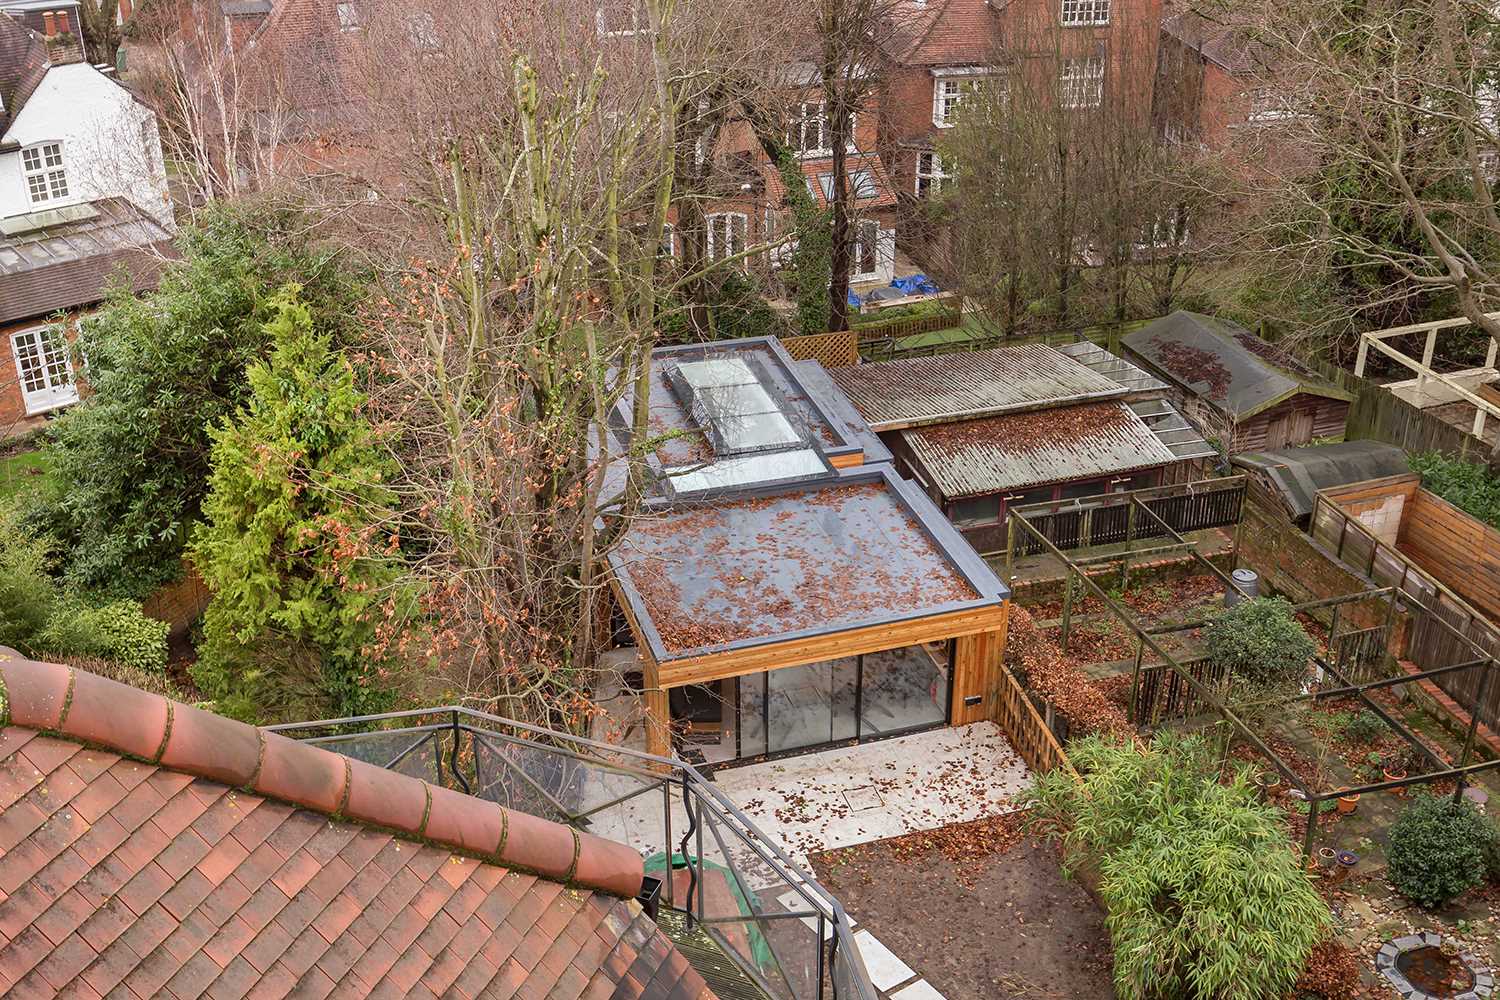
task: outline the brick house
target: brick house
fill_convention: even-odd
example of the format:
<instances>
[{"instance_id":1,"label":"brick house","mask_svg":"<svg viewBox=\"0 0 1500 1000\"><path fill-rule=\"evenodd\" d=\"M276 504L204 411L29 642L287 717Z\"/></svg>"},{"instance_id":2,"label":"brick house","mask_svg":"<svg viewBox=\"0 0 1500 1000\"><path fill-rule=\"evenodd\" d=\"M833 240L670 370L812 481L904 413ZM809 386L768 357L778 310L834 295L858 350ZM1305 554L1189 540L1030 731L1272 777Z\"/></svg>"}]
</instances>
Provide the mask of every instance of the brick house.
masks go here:
<instances>
[{"instance_id":1,"label":"brick house","mask_svg":"<svg viewBox=\"0 0 1500 1000\"><path fill-rule=\"evenodd\" d=\"M1196 142L1211 148L1222 148L1230 142L1235 128L1272 122L1279 117L1277 109L1256 93L1252 78L1261 65L1257 50L1244 28L1210 21L1190 11L1172 15L1163 19L1153 114L1162 133L1171 140Z\"/></svg>"},{"instance_id":2,"label":"brick house","mask_svg":"<svg viewBox=\"0 0 1500 1000\"><path fill-rule=\"evenodd\" d=\"M944 132L952 127L963 98L976 81L992 75L1002 60L1010 62L1010 71L1056 77L1058 96L1072 107L1093 107L1103 102L1106 88L1121 88L1121 98L1149 114L1162 0L909 0L897 11L887 32L885 78L879 141L903 206L903 219L918 212L923 198L941 191L952 175L952 164L944 164L939 147ZM905 242L902 249L921 257L922 247ZM1037 80L1039 93L1051 88L1051 79ZM919 227L904 226L914 237Z\"/></svg>"},{"instance_id":3,"label":"brick house","mask_svg":"<svg viewBox=\"0 0 1500 1000\"><path fill-rule=\"evenodd\" d=\"M75 35L59 33L50 38L8 15L0 14L0 245L0 437L32 429L50 413L78 399L66 340L67 320L100 301L112 276L121 272L136 291L155 286L159 258L170 240L173 222L155 115L112 78L84 62Z\"/></svg>"},{"instance_id":4,"label":"brick house","mask_svg":"<svg viewBox=\"0 0 1500 1000\"><path fill-rule=\"evenodd\" d=\"M712 260L758 243L773 241L790 229L783 179L747 122L735 121L723 130L715 153L720 175L738 183L739 191L714 198L705 204L705 220L708 228L707 255ZM853 140L846 152L845 169L849 190L854 194L852 225L854 237L851 284L887 284L895 274L896 194L878 145L880 97L872 95L854 119ZM793 67L794 84L784 101L788 111L785 140L796 156L807 188L820 208L827 208L833 189L833 159L822 93L807 68ZM768 266L774 271L784 253L773 254Z\"/></svg>"}]
</instances>

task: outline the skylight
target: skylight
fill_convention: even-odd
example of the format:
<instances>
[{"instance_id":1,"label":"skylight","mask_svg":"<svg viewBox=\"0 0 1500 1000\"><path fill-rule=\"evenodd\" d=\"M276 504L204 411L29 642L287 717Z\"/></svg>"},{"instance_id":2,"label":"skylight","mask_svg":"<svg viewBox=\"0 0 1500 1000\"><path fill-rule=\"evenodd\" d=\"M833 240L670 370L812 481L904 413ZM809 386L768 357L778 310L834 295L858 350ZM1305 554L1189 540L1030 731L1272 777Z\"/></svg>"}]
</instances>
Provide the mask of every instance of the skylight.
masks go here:
<instances>
[{"instance_id":1,"label":"skylight","mask_svg":"<svg viewBox=\"0 0 1500 1000\"><path fill-rule=\"evenodd\" d=\"M829 466L813 448L755 453L719 459L708 465L680 467L667 470L667 482L676 497L686 497L712 490L733 488L775 482L821 477L829 472Z\"/></svg>"}]
</instances>

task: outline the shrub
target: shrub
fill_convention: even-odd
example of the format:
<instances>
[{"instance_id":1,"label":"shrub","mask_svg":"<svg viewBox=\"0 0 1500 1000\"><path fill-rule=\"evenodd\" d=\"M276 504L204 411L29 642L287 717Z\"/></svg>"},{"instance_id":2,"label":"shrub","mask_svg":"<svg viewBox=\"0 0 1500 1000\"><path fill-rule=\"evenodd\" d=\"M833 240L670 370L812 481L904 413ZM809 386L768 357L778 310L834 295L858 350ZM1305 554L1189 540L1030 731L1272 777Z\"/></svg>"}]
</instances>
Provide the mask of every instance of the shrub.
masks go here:
<instances>
[{"instance_id":1,"label":"shrub","mask_svg":"<svg viewBox=\"0 0 1500 1000\"><path fill-rule=\"evenodd\" d=\"M294 277L306 285L305 297L317 314L344 329L352 327L357 287L341 272L341 258L308 247L306 220L295 213L214 205L174 241L183 258L167 265L156 291L139 298L124 284L113 286L103 307L83 321L77 347L91 392L54 423L47 455L52 459L56 498L32 520L59 532L63 568L71 585L138 598L178 575L189 526L197 520L209 469L209 428L233 411L246 396L245 366L267 354L270 341L264 330L269 300L281 283Z\"/></svg>"},{"instance_id":2,"label":"shrub","mask_svg":"<svg viewBox=\"0 0 1500 1000\"><path fill-rule=\"evenodd\" d=\"M1203 637L1210 660L1254 684L1271 685L1295 681L1303 676L1310 658L1316 653L1316 646L1296 619L1291 605L1280 597L1260 597L1244 601L1220 613L1204 630Z\"/></svg>"},{"instance_id":3,"label":"shrub","mask_svg":"<svg viewBox=\"0 0 1500 1000\"><path fill-rule=\"evenodd\" d=\"M50 619L57 601L56 585L48 573L50 540L30 534L21 527L17 504L0 502L0 645L10 646L25 652Z\"/></svg>"},{"instance_id":4,"label":"shrub","mask_svg":"<svg viewBox=\"0 0 1500 1000\"><path fill-rule=\"evenodd\" d=\"M1497 834L1495 826L1469 802L1423 795L1413 801L1389 829L1388 879L1401 894L1426 907L1439 907L1485 881Z\"/></svg>"},{"instance_id":5,"label":"shrub","mask_svg":"<svg viewBox=\"0 0 1500 1000\"><path fill-rule=\"evenodd\" d=\"M1374 712L1367 709L1360 712L1350 719L1344 728L1344 734L1350 739L1358 743L1367 745L1373 743L1386 733L1388 727L1384 720Z\"/></svg>"},{"instance_id":6,"label":"shrub","mask_svg":"<svg viewBox=\"0 0 1500 1000\"><path fill-rule=\"evenodd\" d=\"M1327 905L1313 889L1289 843L1281 810L1259 803L1244 771L1228 784L1220 783L1216 761L1203 740L1163 733L1148 746L1093 736L1071 743L1068 753L1083 775L1081 784L1060 768L1036 778L1026 797L1034 830L1062 834L1069 866L1081 860L1097 861L1115 956L1115 987L1120 1000L1172 997L1187 1000L1280 1000L1292 986L1310 951L1325 935L1332 920Z\"/></svg>"},{"instance_id":7,"label":"shrub","mask_svg":"<svg viewBox=\"0 0 1500 1000\"><path fill-rule=\"evenodd\" d=\"M211 490L204 504L205 522L195 534L190 555L214 595L204 617L204 642L192 674L205 695L220 702L220 711L253 721L284 718L283 712L355 715L382 710L389 705L387 694L368 682L375 665L362 654L375 636L374 609L397 578L394 540L383 525L393 517L393 495L383 484L388 472L369 425L359 411L363 403L351 365L313 325L312 313L291 285L275 302L275 317L266 328L275 345L270 361L249 367L250 398L235 418L213 429Z\"/></svg>"},{"instance_id":8,"label":"shrub","mask_svg":"<svg viewBox=\"0 0 1500 1000\"><path fill-rule=\"evenodd\" d=\"M1485 465L1465 462L1447 457L1437 452L1429 452L1410 456L1409 463L1412 470L1421 474L1423 487L1477 519L1493 527L1500 528L1500 478L1493 475Z\"/></svg>"},{"instance_id":9,"label":"shrub","mask_svg":"<svg viewBox=\"0 0 1500 1000\"><path fill-rule=\"evenodd\" d=\"M161 672L165 670L168 657L167 643L169 628L166 623L145 615L139 603L124 599L94 605L79 596L68 596L58 600L50 620L34 641L39 646L71 655L109 660L134 670Z\"/></svg>"}]
</instances>

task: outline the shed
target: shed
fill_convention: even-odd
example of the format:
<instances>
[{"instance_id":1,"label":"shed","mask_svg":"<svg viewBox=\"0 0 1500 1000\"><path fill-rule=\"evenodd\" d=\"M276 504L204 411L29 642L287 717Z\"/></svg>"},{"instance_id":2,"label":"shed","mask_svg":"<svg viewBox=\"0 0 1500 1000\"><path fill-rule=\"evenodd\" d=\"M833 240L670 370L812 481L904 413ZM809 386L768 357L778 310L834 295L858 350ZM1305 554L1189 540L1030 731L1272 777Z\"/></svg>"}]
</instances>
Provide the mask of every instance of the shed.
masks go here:
<instances>
[{"instance_id":1,"label":"shed","mask_svg":"<svg viewBox=\"0 0 1500 1000\"><path fill-rule=\"evenodd\" d=\"M1229 453L1292 447L1323 437L1342 437L1353 395L1328 382L1294 356L1230 321L1181 309L1123 338L1122 343L1132 357L1175 386L1187 416L1223 443Z\"/></svg>"},{"instance_id":2,"label":"shed","mask_svg":"<svg viewBox=\"0 0 1500 1000\"><path fill-rule=\"evenodd\" d=\"M1371 440L1359 440L1326 445L1248 453L1235 456L1232 461L1234 465L1245 470L1251 481L1260 492L1280 504L1291 520L1304 525L1314 510L1317 492L1322 489L1407 473L1409 469L1405 452L1396 446Z\"/></svg>"},{"instance_id":3,"label":"shed","mask_svg":"<svg viewBox=\"0 0 1500 1000\"><path fill-rule=\"evenodd\" d=\"M1202 462L1217 458L1217 453L1168 401L1163 383L1096 346L1021 345L976 352L907 359L835 369L827 374L896 457L898 467L920 484L975 547L988 552L999 544L1009 509L1017 505L1088 496L1199 478Z\"/></svg>"}]
</instances>

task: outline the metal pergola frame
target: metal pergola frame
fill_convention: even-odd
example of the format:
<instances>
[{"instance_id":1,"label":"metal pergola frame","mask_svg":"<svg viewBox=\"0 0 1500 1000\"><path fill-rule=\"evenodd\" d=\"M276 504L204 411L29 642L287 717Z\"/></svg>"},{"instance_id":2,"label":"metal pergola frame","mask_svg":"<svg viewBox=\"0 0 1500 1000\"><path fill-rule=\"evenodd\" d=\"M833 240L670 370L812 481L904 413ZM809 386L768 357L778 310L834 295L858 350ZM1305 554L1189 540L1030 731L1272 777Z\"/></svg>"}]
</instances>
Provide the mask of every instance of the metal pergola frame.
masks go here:
<instances>
[{"instance_id":1,"label":"metal pergola frame","mask_svg":"<svg viewBox=\"0 0 1500 1000\"><path fill-rule=\"evenodd\" d=\"M1355 684L1323 656L1312 657L1324 675L1338 683L1337 687L1267 700L1248 707L1263 707L1355 697L1404 740L1436 766L1435 770L1403 778L1316 792L1295 775L1288 763L1229 706L1215 689L1201 681L1153 637L1202 626L1203 620L1163 627L1147 628L1086 574L1084 567L1123 559L1126 574L1132 552L1074 559L1053 543L1028 518L1037 511L1018 508L1011 516L1012 531L1027 531L1046 551L1065 566L1061 642L1065 651L1070 633L1074 574L1137 638L1129 708L1131 721L1141 725L1135 717L1144 652L1148 647L1231 729L1222 740L1222 755L1227 758L1231 733L1236 733L1255 748L1308 803L1308 820L1303 846L1304 857L1311 852L1319 812L1325 803L1345 796L1388 791L1451 779L1457 781L1452 801L1458 802L1471 775L1500 769L1500 759L1475 764L1470 762L1477 736L1479 708L1490 689L1497 661L1479 646L1435 614L1431 616L1465 641L1473 651L1475 658L1430 671ZM1369 692L1475 668L1483 671L1458 764L1450 767L1409 729L1370 696ZM1383 633L1387 647L1396 612L1403 605L1431 614L1422 604L1393 586L1296 605L1300 612L1332 607L1329 646L1334 642L1340 605L1379 599L1387 605ZM1242 596L1250 597L1232 576L1223 572L1137 497L1129 496L1131 535L1139 512L1154 520L1174 543L1166 548L1186 549L1197 562ZM1154 726L1161 716L1158 702L1150 724Z\"/></svg>"}]
</instances>

